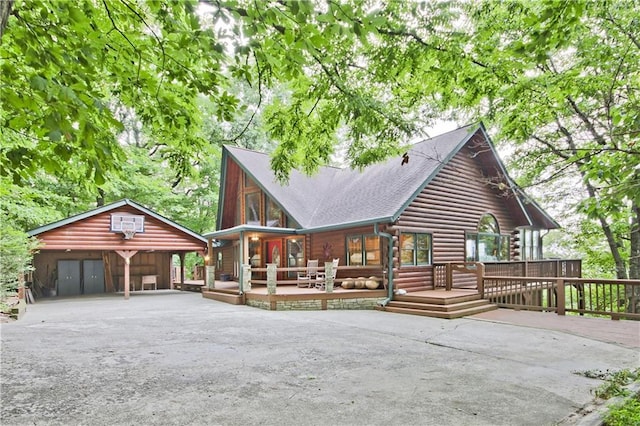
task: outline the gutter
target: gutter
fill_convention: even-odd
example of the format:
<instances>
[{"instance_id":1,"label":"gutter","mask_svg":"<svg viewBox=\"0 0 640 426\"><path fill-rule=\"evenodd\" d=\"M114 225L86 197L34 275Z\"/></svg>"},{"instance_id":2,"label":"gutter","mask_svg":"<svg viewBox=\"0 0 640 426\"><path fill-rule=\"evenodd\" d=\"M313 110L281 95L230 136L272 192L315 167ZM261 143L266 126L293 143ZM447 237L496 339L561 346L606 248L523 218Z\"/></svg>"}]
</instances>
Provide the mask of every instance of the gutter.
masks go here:
<instances>
[{"instance_id":1,"label":"gutter","mask_svg":"<svg viewBox=\"0 0 640 426\"><path fill-rule=\"evenodd\" d=\"M386 306L393 298L393 238L391 234L379 231L377 221L374 225L374 235L386 238L388 239L388 294L386 299L380 302L380 306Z\"/></svg>"}]
</instances>

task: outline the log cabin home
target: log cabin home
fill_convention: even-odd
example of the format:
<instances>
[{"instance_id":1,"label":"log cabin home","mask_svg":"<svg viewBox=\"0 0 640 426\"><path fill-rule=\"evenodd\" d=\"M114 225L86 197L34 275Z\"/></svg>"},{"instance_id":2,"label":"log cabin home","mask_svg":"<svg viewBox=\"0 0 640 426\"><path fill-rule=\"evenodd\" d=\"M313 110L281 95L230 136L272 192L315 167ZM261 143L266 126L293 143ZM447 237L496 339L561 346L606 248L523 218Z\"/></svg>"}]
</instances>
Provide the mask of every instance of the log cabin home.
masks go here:
<instances>
[{"instance_id":1,"label":"log cabin home","mask_svg":"<svg viewBox=\"0 0 640 426\"><path fill-rule=\"evenodd\" d=\"M206 238L128 199L124 199L29 231L29 235L41 240L41 247L34 257L33 283L44 296L70 296L122 291L127 299L131 290L138 291L153 289L173 289L174 281L185 283L184 254L191 252L200 253L204 258L206 249ZM173 254L180 258L180 268L173 268Z\"/></svg>"},{"instance_id":2,"label":"log cabin home","mask_svg":"<svg viewBox=\"0 0 640 426\"><path fill-rule=\"evenodd\" d=\"M270 263L278 266L278 285L295 283L295 268L304 268L308 260L318 259L320 263L340 259L336 285L360 275L377 276L393 298L392 289L410 293L436 289L439 265L451 262L502 262L543 259L542 237L547 230L558 228L558 223L518 187L509 176L482 123L464 127L407 147L405 155L358 170L323 167L314 175L308 176L293 170L287 184L279 183L270 167L270 157L266 154L231 146L223 146L217 231L206 234L217 280L237 280L242 283L243 263L259 271ZM464 278L456 285L465 286Z\"/></svg>"}]
</instances>

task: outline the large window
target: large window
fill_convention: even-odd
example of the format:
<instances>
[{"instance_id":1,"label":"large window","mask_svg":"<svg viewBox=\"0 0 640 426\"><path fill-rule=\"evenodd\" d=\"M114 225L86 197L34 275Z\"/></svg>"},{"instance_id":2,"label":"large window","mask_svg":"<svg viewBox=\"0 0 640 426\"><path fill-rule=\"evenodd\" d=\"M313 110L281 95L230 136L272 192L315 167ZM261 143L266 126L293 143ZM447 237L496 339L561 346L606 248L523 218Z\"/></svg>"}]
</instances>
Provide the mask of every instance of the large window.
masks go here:
<instances>
[{"instance_id":1,"label":"large window","mask_svg":"<svg viewBox=\"0 0 640 426\"><path fill-rule=\"evenodd\" d=\"M430 234L416 233L402 233L401 236L400 248L401 254L401 265L430 265L432 262L432 238Z\"/></svg>"},{"instance_id":2,"label":"large window","mask_svg":"<svg viewBox=\"0 0 640 426\"><path fill-rule=\"evenodd\" d=\"M260 216L260 200L261 196L260 192L254 192L245 194L245 224L252 225L261 225Z\"/></svg>"},{"instance_id":3,"label":"large window","mask_svg":"<svg viewBox=\"0 0 640 426\"><path fill-rule=\"evenodd\" d=\"M249 241L249 255L250 263L252 267L262 267L262 259L261 255L262 251L262 244L260 239L256 237L252 237Z\"/></svg>"},{"instance_id":4,"label":"large window","mask_svg":"<svg viewBox=\"0 0 640 426\"><path fill-rule=\"evenodd\" d=\"M531 229L520 229L520 240L521 260L537 260L542 259L542 248L540 232L539 230Z\"/></svg>"},{"instance_id":5,"label":"large window","mask_svg":"<svg viewBox=\"0 0 640 426\"><path fill-rule=\"evenodd\" d=\"M282 211L278 205L274 201L267 197L266 214L266 226L273 227L281 227L282 221Z\"/></svg>"},{"instance_id":6,"label":"large window","mask_svg":"<svg viewBox=\"0 0 640 426\"><path fill-rule=\"evenodd\" d=\"M286 239L286 245L287 267L292 268L305 266L304 249L303 239ZM288 271L288 278L295 278L297 275L297 271Z\"/></svg>"},{"instance_id":7,"label":"large window","mask_svg":"<svg viewBox=\"0 0 640 426\"><path fill-rule=\"evenodd\" d=\"M507 261L510 257L510 235L500 235L498 223L494 216L490 214L485 214L480 220L478 226L478 232L466 233L465 255L466 261Z\"/></svg>"},{"instance_id":8,"label":"large window","mask_svg":"<svg viewBox=\"0 0 640 426\"><path fill-rule=\"evenodd\" d=\"M381 265L381 257L380 240L378 236L372 235L347 236L347 264L359 266L368 265Z\"/></svg>"}]
</instances>

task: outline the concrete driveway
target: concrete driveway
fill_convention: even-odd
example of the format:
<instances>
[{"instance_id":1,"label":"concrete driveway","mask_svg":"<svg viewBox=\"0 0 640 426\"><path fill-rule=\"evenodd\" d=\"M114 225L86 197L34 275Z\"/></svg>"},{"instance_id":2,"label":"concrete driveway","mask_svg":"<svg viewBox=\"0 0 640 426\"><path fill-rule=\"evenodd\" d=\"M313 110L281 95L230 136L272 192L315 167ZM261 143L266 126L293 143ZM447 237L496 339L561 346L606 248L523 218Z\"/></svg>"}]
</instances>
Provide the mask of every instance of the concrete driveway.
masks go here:
<instances>
[{"instance_id":1,"label":"concrete driveway","mask_svg":"<svg viewBox=\"0 0 640 426\"><path fill-rule=\"evenodd\" d=\"M2 325L2 403L0 423L4 425L122 425L126 424L207 425L337 425L552 425L593 399L590 391L601 383L574 372L639 367L638 350L562 332L475 319L443 320L372 311L275 312L205 300L197 293L161 291L135 295L126 302L120 295L44 301L31 305L22 320Z\"/></svg>"}]
</instances>

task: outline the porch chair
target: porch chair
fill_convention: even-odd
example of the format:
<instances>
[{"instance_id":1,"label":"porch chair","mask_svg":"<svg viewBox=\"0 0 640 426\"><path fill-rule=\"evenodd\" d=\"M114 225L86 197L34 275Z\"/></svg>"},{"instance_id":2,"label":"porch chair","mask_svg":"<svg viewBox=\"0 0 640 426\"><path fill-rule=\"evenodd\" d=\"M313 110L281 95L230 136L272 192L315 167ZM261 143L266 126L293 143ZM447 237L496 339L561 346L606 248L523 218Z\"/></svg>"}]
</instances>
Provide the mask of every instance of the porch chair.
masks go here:
<instances>
[{"instance_id":1,"label":"porch chair","mask_svg":"<svg viewBox=\"0 0 640 426\"><path fill-rule=\"evenodd\" d=\"M318 260L308 260L306 270L303 272L298 272L297 277L297 283L298 287L305 287L309 288L315 285L318 278Z\"/></svg>"},{"instance_id":2,"label":"porch chair","mask_svg":"<svg viewBox=\"0 0 640 426\"><path fill-rule=\"evenodd\" d=\"M322 272L318 273L318 280L317 280L315 285L316 289L323 290L325 289L325 274L323 270ZM335 281L337 274L337 270L340 258L336 258L332 261L333 265L332 274L332 279Z\"/></svg>"}]
</instances>

